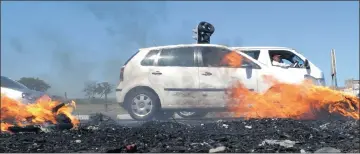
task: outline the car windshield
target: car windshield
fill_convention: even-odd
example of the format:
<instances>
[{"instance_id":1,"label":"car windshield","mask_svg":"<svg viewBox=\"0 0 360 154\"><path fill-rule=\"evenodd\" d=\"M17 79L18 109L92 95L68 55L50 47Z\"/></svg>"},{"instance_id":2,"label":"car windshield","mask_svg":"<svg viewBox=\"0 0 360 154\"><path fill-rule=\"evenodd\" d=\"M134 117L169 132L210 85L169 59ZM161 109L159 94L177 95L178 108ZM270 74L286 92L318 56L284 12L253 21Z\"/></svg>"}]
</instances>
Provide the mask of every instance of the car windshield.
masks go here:
<instances>
[{"instance_id":1,"label":"car windshield","mask_svg":"<svg viewBox=\"0 0 360 154\"><path fill-rule=\"evenodd\" d=\"M1 77L1 87L11 88L18 89L28 89L26 86L20 83L6 77L2 76Z\"/></svg>"}]
</instances>

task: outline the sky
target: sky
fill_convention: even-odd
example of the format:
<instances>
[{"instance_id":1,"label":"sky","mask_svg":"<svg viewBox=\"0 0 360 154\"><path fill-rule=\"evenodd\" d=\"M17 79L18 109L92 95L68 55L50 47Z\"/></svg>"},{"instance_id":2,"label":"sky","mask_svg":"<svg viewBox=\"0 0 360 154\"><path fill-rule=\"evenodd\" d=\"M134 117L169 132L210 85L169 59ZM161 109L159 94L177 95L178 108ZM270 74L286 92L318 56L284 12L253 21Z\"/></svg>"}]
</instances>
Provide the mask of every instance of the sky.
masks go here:
<instances>
[{"instance_id":1,"label":"sky","mask_svg":"<svg viewBox=\"0 0 360 154\"><path fill-rule=\"evenodd\" d=\"M211 39L211 43L218 44L226 44L232 46L280 46L294 48L325 72L327 85L331 84L330 67L330 50L335 48L337 61L338 85L344 85L344 80L351 78L359 79L359 7L358 2L325 1L321 2L302 2L298 1L262 2L239 1L225 2L217 1L205 2L167 2L163 1L157 2L65 2L55 1L51 2L1 2L1 75L9 77L16 80L22 77L38 77L50 83L52 87L49 91L55 94L62 94L67 91L69 97L84 97L82 90L86 81L107 81L114 84L118 84L119 72L121 67L126 60L140 48L161 45L194 43L192 29L201 21L207 21L215 26L215 32Z\"/></svg>"}]
</instances>

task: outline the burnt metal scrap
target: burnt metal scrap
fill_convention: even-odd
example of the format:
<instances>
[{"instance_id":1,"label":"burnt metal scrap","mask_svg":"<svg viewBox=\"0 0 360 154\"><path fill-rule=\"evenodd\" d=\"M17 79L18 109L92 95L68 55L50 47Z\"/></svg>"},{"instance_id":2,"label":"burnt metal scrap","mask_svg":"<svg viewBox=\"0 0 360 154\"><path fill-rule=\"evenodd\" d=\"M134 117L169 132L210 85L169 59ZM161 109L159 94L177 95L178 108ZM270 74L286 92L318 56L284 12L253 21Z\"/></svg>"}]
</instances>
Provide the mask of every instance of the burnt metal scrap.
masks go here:
<instances>
[{"instance_id":1,"label":"burnt metal scrap","mask_svg":"<svg viewBox=\"0 0 360 154\"><path fill-rule=\"evenodd\" d=\"M359 152L359 120L302 120L280 119L258 119L227 121L215 121L207 123L200 121L196 124L189 125L171 121L162 122L158 121L147 122L138 127L127 127L117 124L112 120L101 115L95 115L89 123L80 125L78 129L62 131L53 131L46 133L30 133L0 134L0 152L106 152L110 153L129 152L220 152L235 152L239 153L258 152L320 152L328 151L355 152Z\"/></svg>"},{"instance_id":2,"label":"burnt metal scrap","mask_svg":"<svg viewBox=\"0 0 360 154\"><path fill-rule=\"evenodd\" d=\"M33 132L36 133L53 131L57 131L68 130L73 128L73 124L72 124L70 119L65 115L64 114L60 114L56 116L57 123L55 124L47 123L40 125L35 125L17 126L12 126L8 128L9 131L13 133Z\"/></svg>"},{"instance_id":3,"label":"burnt metal scrap","mask_svg":"<svg viewBox=\"0 0 360 154\"><path fill-rule=\"evenodd\" d=\"M72 128L75 126L71 123L71 119L67 116L65 114L59 113L61 114L54 115L57 123L53 124L49 122L48 122L41 125L33 125L17 126L17 125L8 127L8 130L13 133L34 132L35 133L52 131L57 130L55 131L67 130ZM61 103L53 108L52 111L54 114L59 111L58 110L66 105L65 103ZM28 117L29 121L31 121L31 118L33 117Z\"/></svg>"}]
</instances>

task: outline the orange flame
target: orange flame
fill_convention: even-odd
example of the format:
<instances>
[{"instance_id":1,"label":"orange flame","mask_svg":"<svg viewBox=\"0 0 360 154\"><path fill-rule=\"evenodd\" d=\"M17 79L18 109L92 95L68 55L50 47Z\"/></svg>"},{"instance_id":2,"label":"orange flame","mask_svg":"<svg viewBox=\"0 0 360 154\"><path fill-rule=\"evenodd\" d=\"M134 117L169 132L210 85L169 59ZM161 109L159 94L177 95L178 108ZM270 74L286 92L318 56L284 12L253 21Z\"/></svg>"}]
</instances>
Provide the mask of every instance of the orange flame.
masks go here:
<instances>
[{"instance_id":1,"label":"orange flame","mask_svg":"<svg viewBox=\"0 0 360 154\"><path fill-rule=\"evenodd\" d=\"M359 120L359 99L355 96L348 95L342 92L325 87L313 85L310 81L304 81L303 83L293 84L282 83L269 76L264 76L264 80L272 85L273 85L268 91L262 94L250 91L241 83L239 82L229 89L229 94L230 98L229 105L229 110L235 113L235 116L239 117L241 116L247 118L283 118L306 119L313 119L317 118L325 111L330 114L339 114L346 117L350 117ZM242 56L235 52L231 52L224 57L224 61L233 66L240 66L242 61Z\"/></svg>"},{"instance_id":2,"label":"orange flame","mask_svg":"<svg viewBox=\"0 0 360 154\"><path fill-rule=\"evenodd\" d=\"M8 128L15 125L22 126L38 124L43 124L49 122L53 124L57 123L56 119L56 115L63 114L70 118L72 123L75 127L79 124L79 120L75 117L71 115L71 113L75 107L75 102L72 101L71 104L65 105L58 110L53 114L53 109L61 103L56 101L52 101L48 96L44 96L39 99L33 104L24 104L18 101L12 99L1 94L1 131L8 131Z\"/></svg>"},{"instance_id":3,"label":"orange flame","mask_svg":"<svg viewBox=\"0 0 360 154\"><path fill-rule=\"evenodd\" d=\"M233 51L234 52L231 52L225 55L221 62L222 63L224 63L230 65L232 67L237 67L241 66L243 59L237 52Z\"/></svg>"}]
</instances>

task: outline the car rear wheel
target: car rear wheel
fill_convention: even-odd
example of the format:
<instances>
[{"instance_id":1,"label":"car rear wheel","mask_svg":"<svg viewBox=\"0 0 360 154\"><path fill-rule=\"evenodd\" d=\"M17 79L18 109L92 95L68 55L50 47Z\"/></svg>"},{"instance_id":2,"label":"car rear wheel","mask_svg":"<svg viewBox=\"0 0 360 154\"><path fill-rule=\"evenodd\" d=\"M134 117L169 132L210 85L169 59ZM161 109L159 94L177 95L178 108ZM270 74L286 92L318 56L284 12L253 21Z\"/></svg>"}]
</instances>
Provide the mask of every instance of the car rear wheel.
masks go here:
<instances>
[{"instance_id":1,"label":"car rear wheel","mask_svg":"<svg viewBox=\"0 0 360 154\"><path fill-rule=\"evenodd\" d=\"M177 112L178 115L183 118L201 118L205 117L208 113L209 112L199 112L201 111L197 112L181 111Z\"/></svg>"},{"instance_id":2,"label":"car rear wheel","mask_svg":"<svg viewBox=\"0 0 360 154\"><path fill-rule=\"evenodd\" d=\"M132 92L126 97L125 101L127 104L127 109L129 114L132 118L136 120L140 120L144 121L151 120L157 115L160 109L160 101L156 94L148 90L144 89L137 89Z\"/></svg>"}]
</instances>

